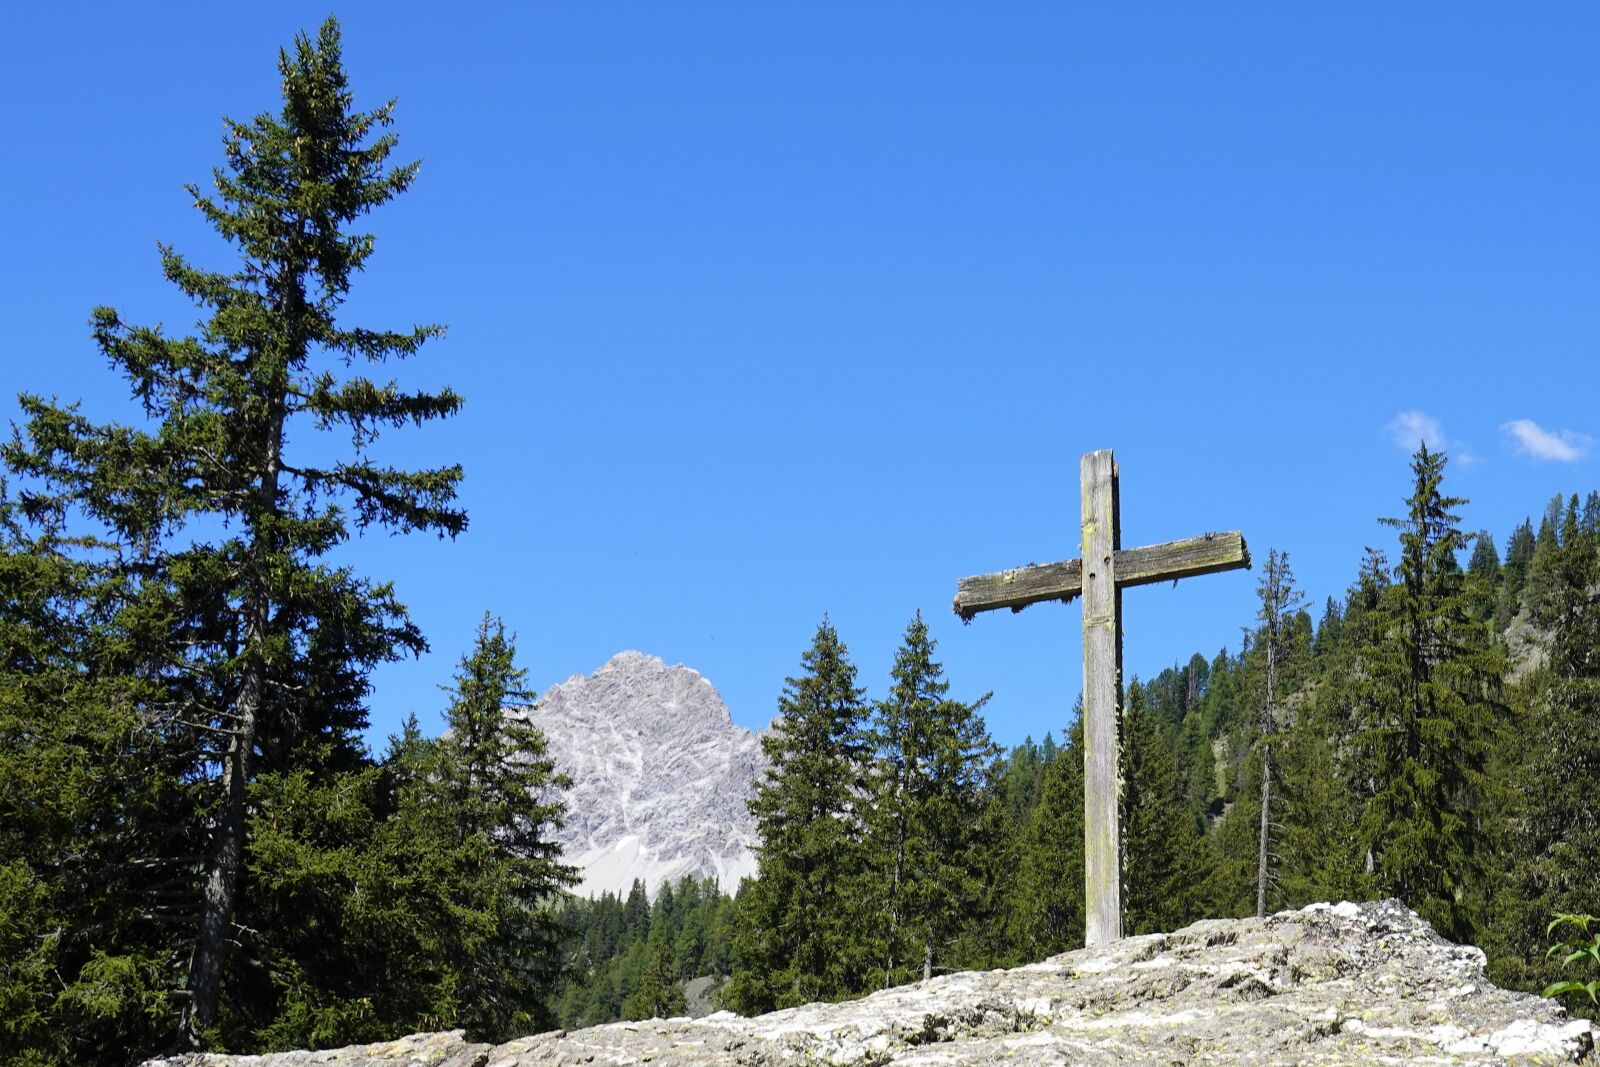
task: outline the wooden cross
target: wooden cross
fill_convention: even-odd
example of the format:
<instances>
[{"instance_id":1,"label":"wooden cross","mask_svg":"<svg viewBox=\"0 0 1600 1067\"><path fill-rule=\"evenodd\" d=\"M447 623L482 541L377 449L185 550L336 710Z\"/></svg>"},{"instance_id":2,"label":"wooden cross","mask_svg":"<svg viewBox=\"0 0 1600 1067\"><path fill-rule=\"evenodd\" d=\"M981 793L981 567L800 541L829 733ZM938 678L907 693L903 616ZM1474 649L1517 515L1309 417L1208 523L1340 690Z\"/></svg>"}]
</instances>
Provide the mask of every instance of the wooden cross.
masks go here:
<instances>
[{"instance_id":1,"label":"wooden cross","mask_svg":"<svg viewBox=\"0 0 1600 1067\"><path fill-rule=\"evenodd\" d=\"M1119 737L1122 652L1121 592L1126 587L1249 567L1248 549L1240 532L1218 533L1129 550L1120 547L1118 471L1110 449L1086 453L1081 458L1081 558L960 579L953 609L966 622L980 612L1009 607L1013 612L1042 601L1067 601L1083 595L1086 944L1099 945L1122 938Z\"/></svg>"}]
</instances>

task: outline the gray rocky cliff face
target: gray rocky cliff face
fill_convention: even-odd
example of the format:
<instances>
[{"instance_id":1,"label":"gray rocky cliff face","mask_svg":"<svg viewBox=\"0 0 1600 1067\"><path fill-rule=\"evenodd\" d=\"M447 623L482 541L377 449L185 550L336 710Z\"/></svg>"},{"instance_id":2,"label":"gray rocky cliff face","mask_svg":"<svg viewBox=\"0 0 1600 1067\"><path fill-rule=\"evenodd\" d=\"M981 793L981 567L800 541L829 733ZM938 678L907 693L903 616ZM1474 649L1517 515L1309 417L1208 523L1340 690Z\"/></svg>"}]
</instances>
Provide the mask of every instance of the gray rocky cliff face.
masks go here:
<instances>
[{"instance_id":1,"label":"gray rocky cliff face","mask_svg":"<svg viewBox=\"0 0 1600 1067\"><path fill-rule=\"evenodd\" d=\"M595 897L607 890L625 896L635 878L642 879L652 896L664 879L716 876L726 892L736 891L740 877L755 873L756 828L745 804L765 766L757 735L735 724L715 687L697 671L637 652L620 652L591 675L575 675L549 689L529 708L511 709L510 714L525 717L544 732L557 766L572 779L564 828L557 834L566 862L578 867L584 879L574 892Z\"/></svg>"},{"instance_id":2,"label":"gray rocky cliff face","mask_svg":"<svg viewBox=\"0 0 1600 1067\"><path fill-rule=\"evenodd\" d=\"M147 1067L414 1067L510 1067L653 1064L663 1067L768 1067L827 1064L836 1067L943 1067L1008 1064L1165 1065L1593 1064L1599 1031L1586 1021L1569 1019L1555 1002L1500 990L1485 981L1481 951L1447 943L1405 907L1390 902L1320 905L1259 920L1208 920L1170 934L1135 937L1012 970L960 973L886 991L849 1003L807 1006L746 1019L725 1012L700 1019L654 1020L533 1036L496 1047L468 1043L459 1033L418 1035L387 1044L327 1052L244 1057L201 1055L154 1061Z\"/></svg>"}]
</instances>

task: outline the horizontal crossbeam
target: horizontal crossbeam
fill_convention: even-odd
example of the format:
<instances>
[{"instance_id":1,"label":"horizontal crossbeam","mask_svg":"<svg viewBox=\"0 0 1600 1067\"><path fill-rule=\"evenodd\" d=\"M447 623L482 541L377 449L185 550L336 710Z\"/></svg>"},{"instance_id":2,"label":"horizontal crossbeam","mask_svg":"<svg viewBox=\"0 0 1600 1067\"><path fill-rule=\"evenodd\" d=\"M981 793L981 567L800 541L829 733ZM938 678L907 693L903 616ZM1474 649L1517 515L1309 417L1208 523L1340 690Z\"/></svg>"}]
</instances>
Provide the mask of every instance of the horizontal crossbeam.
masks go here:
<instances>
[{"instance_id":1,"label":"horizontal crossbeam","mask_svg":"<svg viewBox=\"0 0 1600 1067\"><path fill-rule=\"evenodd\" d=\"M1248 549L1240 531L1230 531L1115 552L1113 572L1119 588L1192 577L1251 566ZM1047 564L1038 564L960 579L952 609L965 621L982 612L1004 608L1016 611L1035 603L1054 600L1068 601L1082 594L1082 560L1075 559Z\"/></svg>"}]
</instances>

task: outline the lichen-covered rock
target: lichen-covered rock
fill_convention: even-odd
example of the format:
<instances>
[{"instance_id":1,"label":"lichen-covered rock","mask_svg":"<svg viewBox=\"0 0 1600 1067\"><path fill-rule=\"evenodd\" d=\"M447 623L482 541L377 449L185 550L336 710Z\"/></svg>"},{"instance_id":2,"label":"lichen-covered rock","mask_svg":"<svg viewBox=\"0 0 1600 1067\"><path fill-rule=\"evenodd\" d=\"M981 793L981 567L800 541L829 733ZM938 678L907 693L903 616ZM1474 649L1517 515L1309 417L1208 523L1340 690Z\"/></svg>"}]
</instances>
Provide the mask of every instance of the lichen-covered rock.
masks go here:
<instances>
[{"instance_id":1,"label":"lichen-covered rock","mask_svg":"<svg viewBox=\"0 0 1600 1067\"><path fill-rule=\"evenodd\" d=\"M1593 1064L1599 1031L1586 1021L1570 1019L1555 1002L1500 990L1486 982L1480 950L1449 944L1397 901L1315 906L1258 920L1207 920L1170 934L1135 937L1012 970L961 973L881 992L852 1003L811 1005L747 1019L724 1012L701 1019L654 1020L533 1036L493 1048L464 1042L460 1034L423 1035L360 1049L254 1057L192 1056L152 1062L148 1067L414 1067L532 1067L536 1065L658 1065L662 1067L829 1065L836 1067L937 1067L999 1064L1170 1065Z\"/></svg>"},{"instance_id":2,"label":"lichen-covered rock","mask_svg":"<svg viewBox=\"0 0 1600 1067\"><path fill-rule=\"evenodd\" d=\"M484 1067L491 1046L467 1042L460 1030L447 1032L411 1035L389 1042L324 1051L300 1051L259 1055L235 1056L212 1054L187 1054L148 1061L145 1067L286 1067Z\"/></svg>"}]
</instances>

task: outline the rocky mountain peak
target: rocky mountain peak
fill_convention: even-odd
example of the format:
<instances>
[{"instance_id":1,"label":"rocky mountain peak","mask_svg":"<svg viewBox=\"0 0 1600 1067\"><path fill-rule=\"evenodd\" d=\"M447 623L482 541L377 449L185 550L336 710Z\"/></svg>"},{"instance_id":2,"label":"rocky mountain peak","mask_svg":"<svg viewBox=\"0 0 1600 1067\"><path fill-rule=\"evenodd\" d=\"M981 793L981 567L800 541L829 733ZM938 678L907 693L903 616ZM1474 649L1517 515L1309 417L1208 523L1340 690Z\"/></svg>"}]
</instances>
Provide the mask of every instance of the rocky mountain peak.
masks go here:
<instances>
[{"instance_id":1,"label":"rocky mountain peak","mask_svg":"<svg viewBox=\"0 0 1600 1067\"><path fill-rule=\"evenodd\" d=\"M695 669L631 650L618 653L590 675L576 674L548 689L531 707L512 710L541 729L549 740L551 756L574 783L566 796L568 816L559 837L567 861L577 866L584 877L576 892L593 896L608 891L625 895L636 877L654 894L661 882L685 876L716 877L729 892L735 889L740 878L754 872L755 826L745 804L765 766L756 734L735 724L716 687Z\"/></svg>"}]
</instances>

